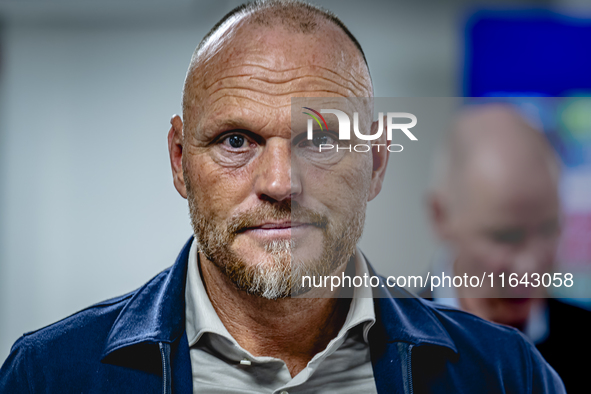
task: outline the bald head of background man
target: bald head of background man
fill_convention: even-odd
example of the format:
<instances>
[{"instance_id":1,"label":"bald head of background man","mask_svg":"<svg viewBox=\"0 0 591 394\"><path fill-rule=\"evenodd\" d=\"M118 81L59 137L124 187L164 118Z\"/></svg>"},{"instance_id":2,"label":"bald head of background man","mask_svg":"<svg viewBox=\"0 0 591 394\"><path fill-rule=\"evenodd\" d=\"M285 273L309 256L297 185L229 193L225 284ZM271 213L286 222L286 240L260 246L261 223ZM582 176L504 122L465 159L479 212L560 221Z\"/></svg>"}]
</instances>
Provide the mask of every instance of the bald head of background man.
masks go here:
<instances>
[{"instance_id":1,"label":"bald head of background man","mask_svg":"<svg viewBox=\"0 0 591 394\"><path fill-rule=\"evenodd\" d=\"M533 273L541 275L552 269L560 233L559 163L544 136L508 105L489 104L463 110L454 123L437 169L436 182L430 201L431 215L437 234L452 250L454 274L482 276L482 272L493 273L497 286L478 288L457 288L460 305L464 309L489 320L523 328L527 320L536 297L544 296L541 285L537 289L523 286L502 288L497 275L504 273L507 282L510 274L515 273L520 280L526 272L530 278Z\"/></svg>"}]
</instances>

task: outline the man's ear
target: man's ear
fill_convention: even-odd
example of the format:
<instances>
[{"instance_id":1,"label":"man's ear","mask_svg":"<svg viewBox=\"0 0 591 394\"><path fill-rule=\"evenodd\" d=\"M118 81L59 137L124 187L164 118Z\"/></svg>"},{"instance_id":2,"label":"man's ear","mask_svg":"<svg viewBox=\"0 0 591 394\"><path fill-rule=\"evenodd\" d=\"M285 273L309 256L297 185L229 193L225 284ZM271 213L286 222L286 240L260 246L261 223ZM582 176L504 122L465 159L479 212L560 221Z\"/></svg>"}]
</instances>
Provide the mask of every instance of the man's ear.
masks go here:
<instances>
[{"instance_id":1,"label":"man's ear","mask_svg":"<svg viewBox=\"0 0 591 394\"><path fill-rule=\"evenodd\" d=\"M450 237L449 220L449 216L448 207L447 207L439 194L435 192L430 192L427 198L427 202L429 214L432 226L439 239L446 242Z\"/></svg>"},{"instance_id":2,"label":"man's ear","mask_svg":"<svg viewBox=\"0 0 591 394\"><path fill-rule=\"evenodd\" d=\"M372 172L372 176L368 200L369 202L376 197L381 190L389 157L389 152L386 147L391 143L387 140L386 129L386 117L384 117L383 122L384 128L381 135L377 140L371 141L372 147L372 159L373 163ZM379 126L378 120L372 123L371 130L371 134L375 134Z\"/></svg>"},{"instance_id":3,"label":"man's ear","mask_svg":"<svg viewBox=\"0 0 591 394\"><path fill-rule=\"evenodd\" d=\"M170 122L172 124L168 134L168 145L174 186L183 198L187 198L187 194L182 167L183 141L183 122L179 115L173 115Z\"/></svg>"}]
</instances>

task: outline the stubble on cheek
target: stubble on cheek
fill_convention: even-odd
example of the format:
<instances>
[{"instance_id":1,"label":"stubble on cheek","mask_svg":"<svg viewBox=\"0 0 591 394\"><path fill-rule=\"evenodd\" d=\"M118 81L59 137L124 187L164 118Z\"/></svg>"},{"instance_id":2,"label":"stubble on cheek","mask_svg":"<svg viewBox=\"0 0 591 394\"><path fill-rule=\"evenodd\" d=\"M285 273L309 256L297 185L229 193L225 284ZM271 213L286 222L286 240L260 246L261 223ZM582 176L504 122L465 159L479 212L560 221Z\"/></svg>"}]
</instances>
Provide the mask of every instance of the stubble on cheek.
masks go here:
<instances>
[{"instance_id":1,"label":"stubble on cheek","mask_svg":"<svg viewBox=\"0 0 591 394\"><path fill-rule=\"evenodd\" d=\"M356 157L352 156L338 165L328 169L317 169L308 173L308 178L307 183L310 188L316 189L316 194L319 200L324 202L329 210L339 216L346 216L352 212L357 210L361 210L365 211L369 194L372 173L367 156L361 153L351 153L351 155L364 155Z\"/></svg>"}]
</instances>

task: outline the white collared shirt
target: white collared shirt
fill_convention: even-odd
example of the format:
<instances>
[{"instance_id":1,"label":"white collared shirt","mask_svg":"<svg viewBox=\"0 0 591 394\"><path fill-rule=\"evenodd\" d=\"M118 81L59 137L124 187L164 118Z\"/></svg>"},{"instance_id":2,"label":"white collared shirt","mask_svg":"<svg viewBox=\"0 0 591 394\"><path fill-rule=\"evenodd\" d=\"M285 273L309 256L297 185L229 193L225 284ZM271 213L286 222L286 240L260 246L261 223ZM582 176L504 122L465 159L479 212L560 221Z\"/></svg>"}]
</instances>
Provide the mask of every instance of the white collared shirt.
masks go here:
<instances>
[{"instance_id":1,"label":"white collared shirt","mask_svg":"<svg viewBox=\"0 0 591 394\"><path fill-rule=\"evenodd\" d=\"M292 378L286 365L282 360L272 357L254 356L240 346L227 330L216 313L204 287L199 271L196 242L192 243L189 258L185 296L186 306L186 328L190 351L194 393L269 393L278 394L301 393L377 393L376 389L367 338L368 331L375 322L375 312L370 288L355 288L346 320L336 337L332 339L324 350L313 357L305 368ZM358 249L355 256L355 267L357 275L369 274L367 263Z\"/></svg>"}]
</instances>

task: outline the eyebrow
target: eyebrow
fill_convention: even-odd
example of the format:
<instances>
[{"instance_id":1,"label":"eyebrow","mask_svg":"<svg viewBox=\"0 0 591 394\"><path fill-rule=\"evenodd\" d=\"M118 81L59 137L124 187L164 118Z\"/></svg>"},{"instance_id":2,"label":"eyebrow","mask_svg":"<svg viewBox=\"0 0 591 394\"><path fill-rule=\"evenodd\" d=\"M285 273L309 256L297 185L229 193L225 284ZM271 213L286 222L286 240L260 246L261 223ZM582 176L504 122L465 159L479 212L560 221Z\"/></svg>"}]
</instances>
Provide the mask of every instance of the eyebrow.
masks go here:
<instances>
[{"instance_id":1,"label":"eyebrow","mask_svg":"<svg viewBox=\"0 0 591 394\"><path fill-rule=\"evenodd\" d=\"M213 139L225 131L237 129L241 129L250 130L253 128L249 124L242 119L231 118L215 119L209 119L202 123L197 131L204 139Z\"/></svg>"}]
</instances>

